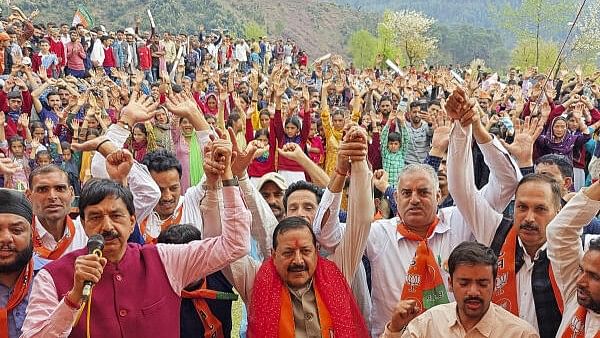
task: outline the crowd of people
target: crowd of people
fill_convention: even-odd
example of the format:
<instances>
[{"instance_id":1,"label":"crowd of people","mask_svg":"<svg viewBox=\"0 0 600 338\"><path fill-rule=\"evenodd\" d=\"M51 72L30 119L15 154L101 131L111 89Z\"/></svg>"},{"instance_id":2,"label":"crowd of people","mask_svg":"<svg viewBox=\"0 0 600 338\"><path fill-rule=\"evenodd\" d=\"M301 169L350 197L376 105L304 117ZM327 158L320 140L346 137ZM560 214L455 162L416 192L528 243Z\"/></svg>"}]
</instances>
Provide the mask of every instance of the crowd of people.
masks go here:
<instances>
[{"instance_id":1,"label":"crowd of people","mask_svg":"<svg viewBox=\"0 0 600 338\"><path fill-rule=\"evenodd\" d=\"M0 294L0 337L232 337L232 302L240 298L245 305L240 335L250 337L518 337L599 338L600 330L600 144L600 71L588 76L577 67L543 75L534 67L498 73L458 66L388 68L379 55L371 68L357 69L338 55L326 55L313 61L291 39L242 39L214 29L192 35L140 30L141 20L122 30L44 22L13 7L0 32L0 182Z\"/></svg>"}]
</instances>

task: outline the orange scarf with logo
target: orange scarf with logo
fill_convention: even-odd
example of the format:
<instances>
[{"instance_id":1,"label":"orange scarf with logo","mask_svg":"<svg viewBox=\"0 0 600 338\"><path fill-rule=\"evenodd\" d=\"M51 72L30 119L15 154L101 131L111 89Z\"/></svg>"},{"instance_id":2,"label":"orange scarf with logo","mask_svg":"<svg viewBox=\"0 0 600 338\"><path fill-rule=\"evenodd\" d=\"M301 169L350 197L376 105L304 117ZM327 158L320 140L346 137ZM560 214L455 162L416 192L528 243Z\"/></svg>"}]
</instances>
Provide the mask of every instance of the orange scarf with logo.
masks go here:
<instances>
[{"instance_id":1,"label":"orange scarf with logo","mask_svg":"<svg viewBox=\"0 0 600 338\"><path fill-rule=\"evenodd\" d=\"M345 278L334 263L326 259L319 257L313 278L313 282L322 337L364 338L370 336L364 320ZM275 267L271 257L263 263L256 276L252 293L252 299L249 306L248 325L248 338L295 338L295 323L290 292L284 284Z\"/></svg>"},{"instance_id":2,"label":"orange scarf with logo","mask_svg":"<svg viewBox=\"0 0 600 338\"><path fill-rule=\"evenodd\" d=\"M492 302L499 305L516 316L519 316L518 300L517 295L516 260L516 249L518 233L518 226L513 225L506 238L499 255L498 259L498 263L496 287L492 298ZM549 264L548 273L550 278L551 284L560 312L563 313L563 302L561 294L555 279L551 264Z\"/></svg>"},{"instance_id":3,"label":"orange scarf with logo","mask_svg":"<svg viewBox=\"0 0 600 338\"><path fill-rule=\"evenodd\" d=\"M561 337L564 338L585 338L585 325L587 312L586 308L582 306L578 306L578 307L571 320L568 326ZM600 332L597 332L594 337L596 338L600 338Z\"/></svg>"},{"instance_id":4,"label":"orange scarf with logo","mask_svg":"<svg viewBox=\"0 0 600 338\"><path fill-rule=\"evenodd\" d=\"M50 260L55 260L61 257L72 243L75 236L75 226L73 221L68 215L65 219L66 225L67 230L63 236L58 242L56 247L54 250L50 250L43 246L39 235L37 231L36 222L36 218L35 216L32 225L33 233L34 251L41 257Z\"/></svg>"},{"instance_id":5,"label":"orange scarf with logo","mask_svg":"<svg viewBox=\"0 0 600 338\"><path fill-rule=\"evenodd\" d=\"M173 215L163 222L161 224L161 231L168 229L172 225L179 224L182 218L183 212L183 204L176 210L177 216L173 217ZM147 223L149 218L149 216L144 219L140 225L140 230L142 234L144 240L146 244L156 244L158 240L146 232Z\"/></svg>"},{"instance_id":6,"label":"orange scarf with logo","mask_svg":"<svg viewBox=\"0 0 600 338\"><path fill-rule=\"evenodd\" d=\"M33 275L33 259L28 264L21 272L14 286L14 289L9 298L6 304L6 308L0 308L0 337L8 337L8 313L12 311L17 305L21 303L27 294L29 289L29 285L31 282Z\"/></svg>"},{"instance_id":7,"label":"orange scarf with logo","mask_svg":"<svg viewBox=\"0 0 600 338\"><path fill-rule=\"evenodd\" d=\"M402 222L397 225L397 231L408 240L419 242L417 248L414 258L407 272L406 280L403 287L401 298L403 300L412 299L417 301L416 309L419 314L437 305L449 303L447 291L442 278L440 269L432 251L428 245L428 239L433 233L440 219L436 217L431 225L429 225L427 233L424 239L408 229Z\"/></svg>"}]
</instances>

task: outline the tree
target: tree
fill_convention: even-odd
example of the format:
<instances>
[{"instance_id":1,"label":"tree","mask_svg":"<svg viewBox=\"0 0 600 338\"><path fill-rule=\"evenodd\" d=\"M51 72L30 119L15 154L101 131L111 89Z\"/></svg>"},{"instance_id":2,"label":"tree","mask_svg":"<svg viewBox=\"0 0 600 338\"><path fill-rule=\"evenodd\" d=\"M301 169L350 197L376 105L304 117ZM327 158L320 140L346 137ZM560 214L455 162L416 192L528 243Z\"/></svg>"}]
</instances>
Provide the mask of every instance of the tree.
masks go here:
<instances>
[{"instance_id":1,"label":"tree","mask_svg":"<svg viewBox=\"0 0 600 338\"><path fill-rule=\"evenodd\" d=\"M434 25L432 34L439 40L438 52L434 54L434 60L439 64L445 64L452 63L465 64L476 58L484 59L490 67L495 69L504 67L508 65L510 50L506 48L504 41L497 31L482 28L464 24L447 26L439 23Z\"/></svg>"},{"instance_id":2,"label":"tree","mask_svg":"<svg viewBox=\"0 0 600 338\"><path fill-rule=\"evenodd\" d=\"M250 21L244 25L244 35L246 39L250 39L252 38L257 39L257 40L266 35L266 30L261 26L255 22L254 21Z\"/></svg>"},{"instance_id":3,"label":"tree","mask_svg":"<svg viewBox=\"0 0 600 338\"><path fill-rule=\"evenodd\" d=\"M535 66L539 67L539 72L546 73L550 71L558 55L559 49L560 48L557 43L544 41L540 39L537 45L535 39L530 38L528 39L520 39L512 52L511 65L523 69L527 69L528 67Z\"/></svg>"},{"instance_id":4,"label":"tree","mask_svg":"<svg viewBox=\"0 0 600 338\"><path fill-rule=\"evenodd\" d=\"M430 56L436 50L438 41L430 32L435 20L426 16L420 12L405 10L398 12L385 11L381 26L386 29L391 30L394 34L395 42L403 51L409 64L413 65L418 61L423 60Z\"/></svg>"},{"instance_id":5,"label":"tree","mask_svg":"<svg viewBox=\"0 0 600 338\"><path fill-rule=\"evenodd\" d=\"M353 33L349 39L348 48L351 54L355 66L361 68L372 66L377 52L378 41L376 37L372 35L369 31L363 29Z\"/></svg>"},{"instance_id":6,"label":"tree","mask_svg":"<svg viewBox=\"0 0 600 338\"><path fill-rule=\"evenodd\" d=\"M377 49L377 53L382 55L385 59L396 60L402 52L401 51L396 43L395 35L394 31L381 23L378 24Z\"/></svg>"},{"instance_id":7,"label":"tree","mask_svg":"<svg viewBox=\"0 0 600 338\"><path fill-rule=\"evenodd\" d=\"M576 60L581 64L585 64L597 60L600 50L600 0L593 0L584 10L575 27L575 34L572 40L570 50Z\"/></svg>"},{"instance_id":8,"label":"tree","mask_svg":"<svg viewBox=\"0 0 600 338\"><path fill-rule=\"evenodd\" d=\"M500 8L492 6L491 8L492 12L501 13L497 18L497 23L502 27L515 34L520 41L526 40L533 44L535 48L535 65L540 67L540 58L545 56L541 54L543 40L552 38L553 34L564 31L567 26L568 21L577 1L567 0L522 0L520 5L514 8L507 4Z\"/></svg>"}]
</instances>

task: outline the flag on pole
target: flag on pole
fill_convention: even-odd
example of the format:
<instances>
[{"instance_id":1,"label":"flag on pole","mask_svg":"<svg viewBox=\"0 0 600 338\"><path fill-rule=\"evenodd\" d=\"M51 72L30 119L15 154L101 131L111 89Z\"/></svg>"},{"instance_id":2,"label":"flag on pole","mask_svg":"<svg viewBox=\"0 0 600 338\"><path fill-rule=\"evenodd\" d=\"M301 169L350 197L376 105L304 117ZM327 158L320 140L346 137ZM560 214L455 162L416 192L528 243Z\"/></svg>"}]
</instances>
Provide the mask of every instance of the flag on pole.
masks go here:
<instances>
[{"instance_id":1,"label":"flag on pole","mask_svg":"<svg viewBox=\"0 0 600 338\"><path fill-rule=\"evenodd\" d=\"M82 24L87 30L91 27L93 27L94 23L93 19L91 15L87 9L85 5L81 4L77 6L77 10L74 15L72 26L77 26L75 25Z\"/></svg>"}]
</instances>

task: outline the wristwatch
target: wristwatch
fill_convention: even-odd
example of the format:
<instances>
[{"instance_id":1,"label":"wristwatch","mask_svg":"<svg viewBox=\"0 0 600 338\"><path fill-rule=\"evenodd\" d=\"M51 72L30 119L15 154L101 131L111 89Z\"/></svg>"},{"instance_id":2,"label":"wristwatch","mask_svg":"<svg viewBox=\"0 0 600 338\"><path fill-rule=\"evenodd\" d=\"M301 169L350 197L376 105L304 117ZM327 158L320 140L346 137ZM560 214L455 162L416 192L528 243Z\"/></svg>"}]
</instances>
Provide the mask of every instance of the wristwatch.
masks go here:
<instances>
[{"instance_id":1,"label":"wristwatch","mask_svg":"<svg viewBox=\"0 0 600 338\"><path fill-rule=\"evenodd\" d=\"M232 179L222 180L222 185L223 187L232 186L239 186L238 178L234 176Z\"/></svg>"}]
</instances>

